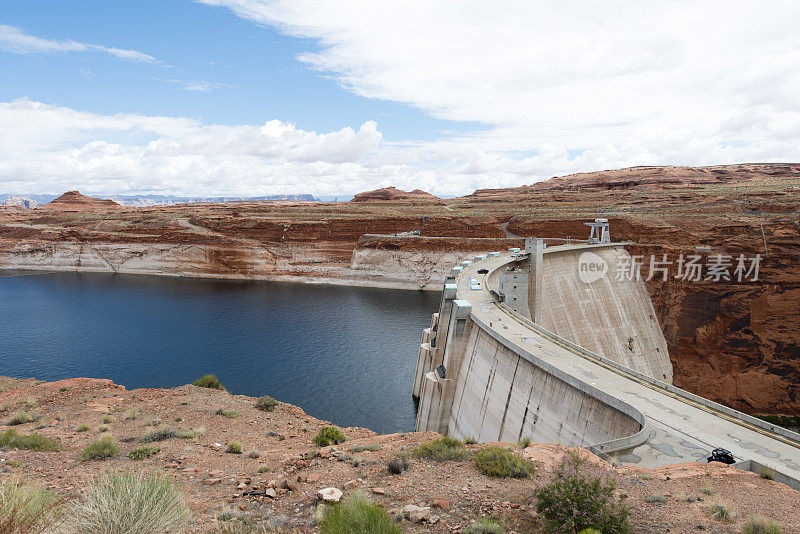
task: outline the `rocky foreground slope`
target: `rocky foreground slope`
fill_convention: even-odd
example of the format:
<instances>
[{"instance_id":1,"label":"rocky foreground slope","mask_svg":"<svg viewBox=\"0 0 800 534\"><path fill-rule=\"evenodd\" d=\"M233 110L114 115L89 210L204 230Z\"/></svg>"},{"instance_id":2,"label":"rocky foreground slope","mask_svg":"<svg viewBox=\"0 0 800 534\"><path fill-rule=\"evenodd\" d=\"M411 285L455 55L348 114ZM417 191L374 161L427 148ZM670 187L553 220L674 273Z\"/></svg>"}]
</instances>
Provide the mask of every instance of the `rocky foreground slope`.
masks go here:
<instances>
[{"instance_id":1,"label":"rocky foreground slope","mask_svg":"<svg viewBox=\"0 0 800 534\"><path fill-rule=\"evenodd\" d=\"M317 491L331 486L345 493L362 490L399 520L405 532L461 532L476 519L487 516L504 525L506 532L542 532L542 522L532 501L534 490L549 481L558 462L565 456L565 448L557 445L533 445L522 450L515 444L501 444L532 461L537 469L530 479L487 478L470 460L438 462L410 457L408 470L400 474L389 474L387 461L407 453L414 445L440 437L432 432L380 435L362 428L344 428L347 442L318 449L311 440L326 423L311 417L295 406L279 403L272 413L255 409L255 399L189 385L168 390L148 389L128 390L107 380L76 378L51 383L0 378L0 435L10 427L22 435L37 433L58 440L60 451L0 450L0 482L22 477L43 482L69 499L76 499L99 474L111 469L148 469L167 474L177 482L188 497L193 513L192 532L209 532L247 520L291 532L316 532ZM618 480L617 494L631 509L632 532L739 532L748 515L768 516L780 523L785 533L800 532L799 494L788 487L721 464L681 464L653 470L628 466L615 468L591 456L588 470ZM82 449L102 435L110 435L122 451L117 457L106 460L80 460ZM155 456L137 461L125 457L157 429L164 439L146 444L161 448ZM709 504L722 503L736 516L730 521L718 521L710 515ZM5 426L22 409L36 420L11 427ZM225 453L228 442L239 441L243 454ZM486 444L466 446L472 453Z\"/></svg>"},{"instance_id":2,"label":"rocky foreground slope","mask_svg":"<svg viewBox=\"0 0 800 534\"><path fill-rule=\"evenodd\" d=\"M709 167L640 167L562 177L520 188L482 190L458 199L431 199L422 194L383 190L360 196L364 201L341 203L237 202L130 209L92 204L81 209L74 201L65 209L0 209L0 267L127 272L154 274L299 280L412 288L439 289L445 273L468 255L522 245L524 236L586 238L585 222L596 217L610 218L613 238L636 242L628 250L645 258L667 255L674 265L666 282L657 277L646 281L673 360L675 385L749 413L800 415L800 164L752 164ZM758 282L683 280L674 277L680 255L699 255L705 263L711 254L763 256ZM419 230L420 236L395 235Z\"/></svg>"}]
</instances>

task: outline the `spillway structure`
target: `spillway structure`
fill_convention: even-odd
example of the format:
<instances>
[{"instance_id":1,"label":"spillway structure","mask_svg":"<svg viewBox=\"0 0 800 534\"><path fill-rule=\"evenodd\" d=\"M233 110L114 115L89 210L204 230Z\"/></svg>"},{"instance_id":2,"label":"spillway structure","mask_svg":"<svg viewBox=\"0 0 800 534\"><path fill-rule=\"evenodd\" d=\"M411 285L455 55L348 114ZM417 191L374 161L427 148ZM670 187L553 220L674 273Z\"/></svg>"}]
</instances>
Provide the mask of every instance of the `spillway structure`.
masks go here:
<instances>
[{"instance_id":1,"label":"spillway structure","mask_svg":"<svg viewBox=\"0 0 800 534\"><path fill-rule=\"evenodd\" d=\"M772 469L776 480L800 490L800 435L675 387L668 349L647 289L623 243L611 241L606 220L596 220L589 240L547 246L544 239L528 238L524 250L517 248L476 256L453 267L444 283L439 309L423 332L412 392L418 403L416 431L433 431L459 438L470 436L481 442L530 440L587 448L608 461L652 467L685 462L704 462L715 447L731 450L740 469Z\"/></svg>"}]
</instances>

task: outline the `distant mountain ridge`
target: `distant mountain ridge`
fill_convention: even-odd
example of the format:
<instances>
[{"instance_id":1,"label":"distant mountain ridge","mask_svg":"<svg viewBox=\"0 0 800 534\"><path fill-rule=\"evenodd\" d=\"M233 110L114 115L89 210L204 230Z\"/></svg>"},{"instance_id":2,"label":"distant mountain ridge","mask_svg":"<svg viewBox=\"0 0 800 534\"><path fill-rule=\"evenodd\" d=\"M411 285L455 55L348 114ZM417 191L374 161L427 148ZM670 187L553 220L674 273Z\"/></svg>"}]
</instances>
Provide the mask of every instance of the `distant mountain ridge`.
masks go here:
<instances>
[{"instance_id":1,"label":"distant mountain ridge","mask_svg":"<svg viewBox=\"0 0 800 534\"><path fill-rule=\"evenodd\" d=\"M237 196L219 197L184 197L168 195L94 195L94 197L103 200L110 200L127 207L142 207L194 203L208 203L238 201L320 201L311 194L286 194L284 195L271 195L252 197ZM0 194L0 205L24 207L30 209L51 202L59 196L55 194Z\"/></svg>"}]
</instances>

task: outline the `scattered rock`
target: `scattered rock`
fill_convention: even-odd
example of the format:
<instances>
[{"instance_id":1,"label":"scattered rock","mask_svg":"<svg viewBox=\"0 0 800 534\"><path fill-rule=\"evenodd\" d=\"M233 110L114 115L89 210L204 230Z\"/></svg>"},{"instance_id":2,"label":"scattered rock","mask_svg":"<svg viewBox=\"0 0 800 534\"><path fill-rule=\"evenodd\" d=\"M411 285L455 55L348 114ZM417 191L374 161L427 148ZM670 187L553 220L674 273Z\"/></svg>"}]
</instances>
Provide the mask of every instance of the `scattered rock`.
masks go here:
<instances>
[{"instance_id":1,"label":"scattered rock","mask_svg":"<svg viewBox=\"0 0 800 534\"><path fill-rule=\"evenodd\" d=\"M405 506L401 509L401 513L404 518L416 523L420 523L426 521L430 518L430 507L421 507L411 504Z\"/></svg>"},{"instance_id":2,"label":"scattered rock","mask_svg":"<svg viewBox=\"0 0 800 534\"><path fill-rule=\"evenodd\" d=\"M214 485L221 484L222 480L222 478L215 478L211 477L213 478L206 478L201 482L205 485Z\"/></svg>"},{"instance_id":3,"label":"scattered rock","mask_svg":"<svg viewBox=\"0 0 800 534\"><path fill-rule=\"evenodd\" d=\"M321 500L325 502L339 502L343 494L342 490L332 487L320 489L317 493L317 497Z\"/></svg>"},{"instance_id":4,"label":"scattered rock","mask_svg":"<svg viewBox=\"0 0 800 534\"><path fill-rule=\"evenodd\" d=\"M372 493L379 495L385 495L386 491L384 488L380 487L376 487L372 488Z\"/></svg>"}]
</instances>

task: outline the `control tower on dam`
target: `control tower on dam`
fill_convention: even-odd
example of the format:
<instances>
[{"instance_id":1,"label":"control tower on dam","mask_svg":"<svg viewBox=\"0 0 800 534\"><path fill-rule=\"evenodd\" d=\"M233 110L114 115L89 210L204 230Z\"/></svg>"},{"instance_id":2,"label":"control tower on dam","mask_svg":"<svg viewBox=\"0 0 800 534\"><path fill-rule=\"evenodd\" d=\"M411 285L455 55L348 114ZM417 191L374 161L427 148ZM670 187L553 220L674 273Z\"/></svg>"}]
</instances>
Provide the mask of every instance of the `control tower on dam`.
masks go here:
<instances>
[{"instance_id":1,"label":"control tower on dam","mask_svg":"<svg viewBox=\"0 0 800 534\"><path fill-rule=\"evenodd\" d=\"M800 435L757 419L674 387L667 346L648 293L623 243L612 243L606 221L596 220L588 242L546 246L542 239L527 239L525 250L515 249L474 257L453 268L445 281L439 311L433 315L430 327L424 330L419 351L413 393L419 400L416 431L433 431L459 438L471 436L480 441L512 441L529 436L533 441L585 447L607 459L650 467L690 461L703 461L715 447L731 450L739 467L756 471L764 465L775 471L776 479L800 490Z\"/></svg>"}]
</instances>

